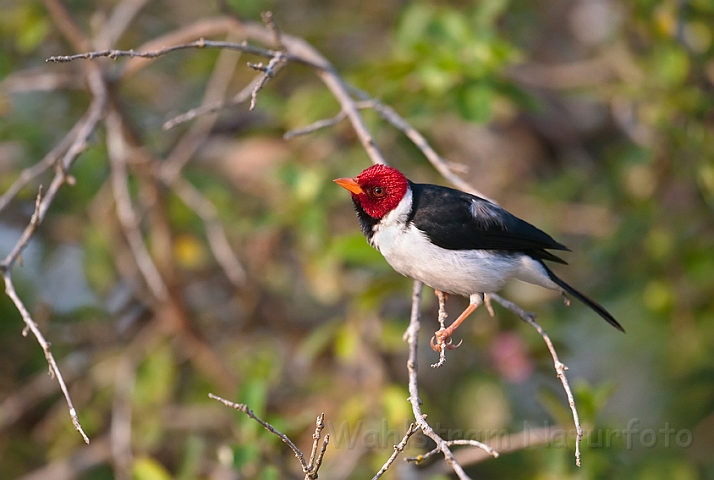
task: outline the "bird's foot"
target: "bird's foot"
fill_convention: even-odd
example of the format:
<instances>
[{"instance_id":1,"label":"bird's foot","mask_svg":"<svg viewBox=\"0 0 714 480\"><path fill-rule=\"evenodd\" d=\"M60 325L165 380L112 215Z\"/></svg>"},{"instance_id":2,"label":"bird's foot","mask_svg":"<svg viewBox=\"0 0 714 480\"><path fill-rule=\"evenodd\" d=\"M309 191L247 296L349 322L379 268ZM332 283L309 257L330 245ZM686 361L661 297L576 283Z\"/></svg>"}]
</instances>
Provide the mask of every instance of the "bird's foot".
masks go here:
<instances>
[{"instance_id":1,"label":"bird's foot","mask_svg":"<svg viewBox=\"0 0 714 480\"><path fill-rule=\"evenodd\" d=\"M456 349L460 347L462 343L462 341L455 345L453 343L453 339L450 338L453 330L446 328L442 328L437 331L430 341L430 345L432 349L436 352L441 352L445 349L452 350Z\"/></svg>"}]
</instances>

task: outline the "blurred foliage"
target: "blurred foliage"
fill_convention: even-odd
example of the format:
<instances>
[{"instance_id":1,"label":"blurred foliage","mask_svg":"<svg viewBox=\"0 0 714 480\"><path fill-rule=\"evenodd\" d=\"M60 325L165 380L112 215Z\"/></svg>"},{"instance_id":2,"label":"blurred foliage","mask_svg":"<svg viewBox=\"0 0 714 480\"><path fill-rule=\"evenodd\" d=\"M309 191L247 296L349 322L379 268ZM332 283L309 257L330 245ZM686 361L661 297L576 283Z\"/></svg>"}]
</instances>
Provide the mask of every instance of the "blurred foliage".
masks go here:
<instances>
[{"instance_id":1,"label":"blurred foliage","mask_svg":"<svg viewBox=\"0 0 714 480\"><path fill-rule=\"evenodd\" d=\"M474 478L714 479L714 221L714 3L708 0L446 1L227 1L242 19L257 19L261 10L271 9L283 32L307 38L352 84L383 100L419 128L466 179L510 210L553 234L573 249L562 275L606 305L628 330L627 336L614 332L579 304L566 309L547 291L511 284L503 295L538 313L568 367L585 430L582 469L574 467L572 419L546 349L537 333L501 309L494 320L480 311L460 331L465 343L438 372L426 367L435 360L426 343L436 315L435 298L425 290L420 387L428 420L445 435L483 440L544 426L554 429L554 440L466 468ZM358 173L369 162L347 123L286 141L283 132L338 113L338 104L308 69L291 64L261 92L254 113L243 106L223 112L183 175L212 202L249 279L242 289L232 286L212 256L200 218L168 190L160 201L171 236L170 252L152 251L164 263L193 328L236 381L223 383L180 336L163 325L129 277L108 185L109 165L101 128L72 171L77 186L64 187L14 275L18 290L53 346L92 444L109 445L116 415L130 410L131 475L136 479L265 478L302 477L291 451L255 422L206 398L209 391L246 404L309 452L316 415L324 411L331 440L321 478L369 478L379 469L409 425L403 333L408 321L411 284L393 272L360 234L348 196L330 180ZM0 16L0 190L4 191L58 142L87 108L81 62L47 66L43 59L70 51L41 1L9 1ZM0 477L17 478L85 451L35 340L21 336L23 324L10 300L0 298ZM203 50L165 56L114 89L137 140L156 158L163 159L187 131L187 125L164 133L162 122L199 104L219 53ZM174 0L146 3L117 44L129 49L219 11L213 3ZM368 110L362 112L387 158L417 181L443 182L409 141ZM0 246L8 253L29 218L38 186L26 186L0 217ZM80 27L95 35L119 2L65 2ZM111 479L117 466L106 446L104 456L66 478ZM241 58L228 95L238 92L254 75ZM432 447L423 437L414 436L407 452L417 455ZM138 174L130 186L139 202L148 192ZM146 215L143 232L151 243L154 216ZM454 315L466 300L451 298L448 309ZM399 478L396 464L386 478Z\"/></svg>"}]
</instances>

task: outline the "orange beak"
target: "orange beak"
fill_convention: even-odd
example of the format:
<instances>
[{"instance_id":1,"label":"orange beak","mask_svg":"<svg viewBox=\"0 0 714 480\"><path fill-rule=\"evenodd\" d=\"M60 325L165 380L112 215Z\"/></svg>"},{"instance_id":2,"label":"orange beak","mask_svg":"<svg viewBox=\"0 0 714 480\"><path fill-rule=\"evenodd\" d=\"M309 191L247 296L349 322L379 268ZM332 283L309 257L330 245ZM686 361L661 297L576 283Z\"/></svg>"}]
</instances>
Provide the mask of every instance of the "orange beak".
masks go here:
<instances>
[{"instance_id":1,"label":"orange beak","mask_svg":"<svg viewBox=\"0 0 714 480\"><path fill-rule=\"evenodd\" d=\"M354 178L339 178L334 180L334 182L354 194L358 194L365 193L361 187Z\"/></svg>"}]
</instances>

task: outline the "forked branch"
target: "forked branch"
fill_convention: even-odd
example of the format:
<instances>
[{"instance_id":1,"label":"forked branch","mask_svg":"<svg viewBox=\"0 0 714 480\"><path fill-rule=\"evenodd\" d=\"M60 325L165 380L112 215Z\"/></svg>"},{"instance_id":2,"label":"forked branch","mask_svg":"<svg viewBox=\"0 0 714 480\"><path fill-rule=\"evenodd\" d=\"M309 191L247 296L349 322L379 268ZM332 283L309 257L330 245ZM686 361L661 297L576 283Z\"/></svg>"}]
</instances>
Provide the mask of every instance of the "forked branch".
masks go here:
<instances>
[{"instance_id":1,"label":"forked branch","mask_svg":"<svg viewBox=\"0 0 714 480\"><path fill-rule=\"evenodd\" d=\"M314 480L318 478L318 472L322 464L325 452L329 443L329 433L322 437L321 435L325 426L324 421L324 413L317 417L315 430L313 436L313 444L309 460L306 460L305 455L288 436L276 429L269 423L263 420L254 413L247 405L230 401L209 392L209 398L219 401L227 406L242 412L265 428L269 432L279 437L285 444L289 446L300 463L303 471L305 474L304 480Z\"/></svg>"}]
</instances>

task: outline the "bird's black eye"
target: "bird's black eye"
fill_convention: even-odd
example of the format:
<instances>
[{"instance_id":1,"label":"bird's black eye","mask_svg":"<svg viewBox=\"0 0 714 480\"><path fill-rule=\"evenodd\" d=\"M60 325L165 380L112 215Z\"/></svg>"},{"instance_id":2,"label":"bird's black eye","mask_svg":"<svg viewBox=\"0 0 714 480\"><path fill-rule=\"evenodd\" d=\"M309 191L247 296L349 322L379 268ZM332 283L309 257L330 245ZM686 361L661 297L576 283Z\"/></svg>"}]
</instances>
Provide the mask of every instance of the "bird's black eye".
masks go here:
<instances>
[{"instance_id":1,"label":"bird's black eye","mask_svg":"<svg viewBox=\"0 0 714 480\"><path fill-rule=\"evenodd\" d=\"M373 195L377 197L381 197L384 196L385 192L385 190L383 187L379 186L375 187L372 190Z\"/></svg>"}]
</instances>

